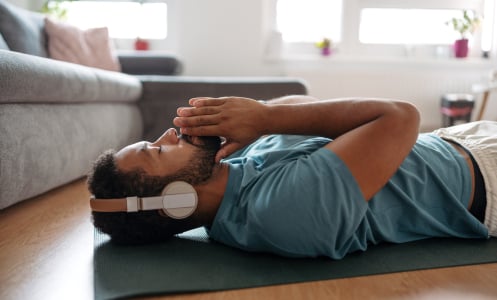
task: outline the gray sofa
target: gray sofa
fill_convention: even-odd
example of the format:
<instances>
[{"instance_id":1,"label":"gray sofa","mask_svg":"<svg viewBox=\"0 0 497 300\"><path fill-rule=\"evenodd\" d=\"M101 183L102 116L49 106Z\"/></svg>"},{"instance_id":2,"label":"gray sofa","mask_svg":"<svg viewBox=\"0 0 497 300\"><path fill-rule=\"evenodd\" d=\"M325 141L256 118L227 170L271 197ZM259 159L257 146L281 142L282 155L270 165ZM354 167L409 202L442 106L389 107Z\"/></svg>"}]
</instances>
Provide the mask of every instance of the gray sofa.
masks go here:
<instances>
[{"instance_id":1,"label":"gray sofa","mask_svg":"<svg viewBox=\"0 0 497 300\"><path fill-rule=\"evenodd\" d=\"M189 98L199 96L215 96L236 95L261 99L267 99L290 94L306 94L306 84L297 79L272 77L238 78L194 77L176 76L182 65L175 57L128 56L121 58L123 73L107 71L54 60L47 57L46 42L41 15L18 8L0 0L0 209L38 195L82 177L86 175L94 159L104 150L110 148L118 149L127 144L140 140L151 140L156 138L167 128L171 127L177 106L186 105ZM157 60L149 65L150 60Z\"/></svg>"}]
</instances>

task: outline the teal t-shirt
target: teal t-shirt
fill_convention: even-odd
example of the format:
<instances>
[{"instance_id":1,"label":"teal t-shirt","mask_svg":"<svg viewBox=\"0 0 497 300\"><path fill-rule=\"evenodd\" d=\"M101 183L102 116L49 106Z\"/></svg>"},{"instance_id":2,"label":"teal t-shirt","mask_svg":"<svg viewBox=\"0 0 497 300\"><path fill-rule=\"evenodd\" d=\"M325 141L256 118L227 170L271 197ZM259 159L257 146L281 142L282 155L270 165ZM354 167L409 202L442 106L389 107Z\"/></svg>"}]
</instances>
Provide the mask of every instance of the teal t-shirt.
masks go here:
<instances>
[{"instance_id":1,"label":"teal t-shirt","mask_svg":"<svg viewBox=\"0 0 497 300\"><path fill-rule=\"evenodd\" d=\"M306 257L325 256L338 259L351 252L367 249L368 245L385 241L397 243L433 237L488 238L487 228L470 214L467 207L471 191L471 177L464 158L451 146L435 135L424 134L419 137L415 146L391 180L367 203L363 197L355 180L347 167L337 155L323 147L332 140L319 137L276 135L265 137L228 157L224 162L229 164L230 172L225 194L209 233L211 238L222 243L248 251L267 252L293 257Z\"/></svg>"}]
</instances>

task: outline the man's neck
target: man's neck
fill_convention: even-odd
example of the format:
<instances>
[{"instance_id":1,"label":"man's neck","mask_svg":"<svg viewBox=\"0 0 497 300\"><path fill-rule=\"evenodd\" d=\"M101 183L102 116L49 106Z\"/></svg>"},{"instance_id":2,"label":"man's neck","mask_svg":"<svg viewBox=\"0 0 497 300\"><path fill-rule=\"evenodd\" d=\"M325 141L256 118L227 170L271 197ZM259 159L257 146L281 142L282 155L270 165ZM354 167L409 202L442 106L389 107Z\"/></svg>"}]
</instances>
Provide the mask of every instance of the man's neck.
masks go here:
<instances>
[{"instance_id":1,"label":"man's neck","mask_svg":"<svg viewBox=\"0 0 497 300\"><path fill-rule=\"evenodd\" d=\"M206 182L195 186L199 200L197 211L195 213L195 217L202 225L207 226L211 225L215 217L224 196L229 174L229 164L221 163L214 168L211 178Z\"/></svg>"}]
</instances>

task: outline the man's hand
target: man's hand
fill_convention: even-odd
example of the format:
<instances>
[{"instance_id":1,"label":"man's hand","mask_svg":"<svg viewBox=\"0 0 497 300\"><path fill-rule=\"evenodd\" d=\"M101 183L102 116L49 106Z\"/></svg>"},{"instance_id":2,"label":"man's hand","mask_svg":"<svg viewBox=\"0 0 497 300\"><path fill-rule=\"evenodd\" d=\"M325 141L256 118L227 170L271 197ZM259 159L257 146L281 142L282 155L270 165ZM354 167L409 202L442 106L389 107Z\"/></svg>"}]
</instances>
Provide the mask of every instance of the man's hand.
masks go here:
<instances>
[{"instance_id":1,"label":"man's hand","mask_svg":"<svg viewBox=\"0 0 497 300\"><path fill-rule=\"evenodd\" d=\"M264 134L263 119L267 117L265 113L266 109L264 104L249 98L233 97L225 97L221 98L196 98L190 99L189 104L193 107L180 107L177 111L178 116L173 121L174 125L180 127L180 133L195 136L220 136L226 139L216 156L216 162L251 143Z\"/></svg>"}]
</instances>

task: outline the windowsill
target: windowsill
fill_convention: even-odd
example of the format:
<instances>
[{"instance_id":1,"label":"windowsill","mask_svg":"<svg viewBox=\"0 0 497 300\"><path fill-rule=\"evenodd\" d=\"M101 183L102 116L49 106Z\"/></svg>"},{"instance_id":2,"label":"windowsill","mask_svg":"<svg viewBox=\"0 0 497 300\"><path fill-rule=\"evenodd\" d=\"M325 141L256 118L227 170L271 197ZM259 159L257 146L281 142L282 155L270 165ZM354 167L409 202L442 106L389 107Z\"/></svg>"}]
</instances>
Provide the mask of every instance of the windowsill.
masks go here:
<instances>
[{"instance_id":1,"label":"windowsill","mask_svg":"<svg viewBox=\"0 0 497 300\"><path fill-rule=\"evenodd\" d=\"M497 69L497 58L491 58L469 57L465 58L443 57L438 58L434 57L430 58L426 57L390 57L358 56L335 54L327 57L316 54L304 54L300 55L285 55L279 58L271 57L265 57L264 61L268 63L277 63L292 66L298 66L303 68L307 67L311 68L333 66L377 66L386 67L393 66L397 67L400 66L420 68L426 67L449 68L481 68L486 69L488 68Z\"/></svg>"}]
</instances>

